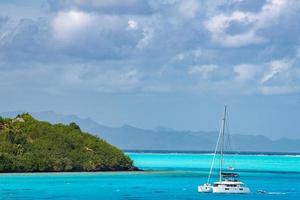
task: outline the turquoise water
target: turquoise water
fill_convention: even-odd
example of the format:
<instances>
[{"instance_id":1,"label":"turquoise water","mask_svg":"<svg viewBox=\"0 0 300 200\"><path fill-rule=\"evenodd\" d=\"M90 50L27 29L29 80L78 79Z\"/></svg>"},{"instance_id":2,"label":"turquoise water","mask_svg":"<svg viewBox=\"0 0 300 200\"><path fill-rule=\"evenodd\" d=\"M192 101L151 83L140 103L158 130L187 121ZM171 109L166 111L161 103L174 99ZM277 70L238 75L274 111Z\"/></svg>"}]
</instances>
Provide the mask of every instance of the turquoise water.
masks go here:
<instances>
[{"instance_id":1,"label":"turquoise water","mask_svg":"<svg viewBox=\"0 0 300 200\"><path fill-rule=\"evenodd\" d=\"M128 155L134 160L135 165L148 171L142 172L83 173L13 174L0 174L0 199L76 199L80 200L91 199L126 199L130 200L145 199L209 199L213 200L226 199L278 199L285 200L289 199L294 200L300 199L300 157L296 156L266 156L244 155L236 155L226 156L225 161L225 165L229 167L229 163L233 163L235 168L240 172L241 178L253 192L248 195L229 195L201 194L197 192L197 185L205 183L208 169L212 156L205 154L155 154L129 153ZM266 190L268 194L257 194L255 190Z\"/></svg>"}]
</instances>

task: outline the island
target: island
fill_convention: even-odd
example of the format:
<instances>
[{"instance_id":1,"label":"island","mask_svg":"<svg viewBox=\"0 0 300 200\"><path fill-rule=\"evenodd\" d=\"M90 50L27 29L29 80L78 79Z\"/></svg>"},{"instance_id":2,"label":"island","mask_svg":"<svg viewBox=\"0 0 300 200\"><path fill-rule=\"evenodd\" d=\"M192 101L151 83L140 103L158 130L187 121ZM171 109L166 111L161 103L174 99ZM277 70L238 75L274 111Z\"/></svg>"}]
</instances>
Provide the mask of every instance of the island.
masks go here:
<instances>
[{"instance_id":1,"label":"island","mask_svg":"<svg viewBox=\"0 0 300 200\"><path fill-rule=\"evenodd\" d=\"M19 114L16 118L4 118L0 117L0 172L82 172L105 171L130 171L139 170L133 164L132 160L120 150L101 139L88 133L83 132L76 123L71 123L67 125L63 124L52 124L34 119L29 113Z\"/></svg>"}]
</instances>

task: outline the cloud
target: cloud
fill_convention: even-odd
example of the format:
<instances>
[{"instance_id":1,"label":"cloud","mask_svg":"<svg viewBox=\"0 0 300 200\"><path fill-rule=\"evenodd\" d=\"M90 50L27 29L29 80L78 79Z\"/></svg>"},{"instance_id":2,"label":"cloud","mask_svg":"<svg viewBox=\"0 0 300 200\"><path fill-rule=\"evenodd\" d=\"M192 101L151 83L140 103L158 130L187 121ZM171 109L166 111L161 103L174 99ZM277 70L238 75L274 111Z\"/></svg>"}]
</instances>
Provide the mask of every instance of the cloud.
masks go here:
<instances>
[{"instance_id":1,"label":"cloud","mask_svg":"<svg viewBox=\"0 0 300 200\"><path fill-rule=\"evenodd\" d=\"M89 90L94 92L107 93L117 93L122 92L120 93L126 92L130 93L139 90L143 90L143 84L142 80L144 75L136 69L131 67L124 67L117 69L112 69L105 67L101 67L94 65L90 66L77 66L71 69L63 68L64 76L60 78L63 85L67 85L67 87L63 87L63 89L68 90L68 88L75 88L81 90Z\"/></svg>"},{"instance_id":2,"label":"cloud","mask_svg":"<svg viewBox=\"0 0 300 200\"><path fill-rule=\"evenodd\" d=\"M282 95L300 92L300 69L299 67L300 61L296 53L293 57L276 60L272 60L264 63L246 63L235 65L232 67L228 67L220 65L213 65L193 66L187 71L189 75L200 77L194 81L196 81L195 86L190 85L188 90L192 90L200 92L207 92L209 91L218 94L230 94L251 95L255 94L266 95Z\"/></svg>"},{"instance_id":3,"label":"cloud","mask_svg":"<svg viewBox=\"0 0 300 200\"><path fill-rule=\"evenodd\" d=\"M116 69L94 65L83 65L65 64L64 66L53 65L53 66L44 68L37 65L33 65L29 67L21 67L13 69L0 67L0 72L2 75L0 78L0 88L3 90L14 90L20 88L31 91L55 94L60 95L67 93L74 90L78 92L86 91L100 93L129 93L143 90L142 84L143 74L136 69L131 67L127 67Z\"/></svg>"},{"instance_id":4,"label":"cloud","mask_svg":"<svg viewBox=\"0 0 300 200\"><path fill-rule=\"evenodd\" d=\"M79 11L75 10L71 10L58 13L51 23L53 41L52 46L56 51L59 50L61 54L80 60L89 60L91 59L100 61L107 59L119 59L123 57L130 56L134 51L134 49L138 42L143 38L142 29L138 27L138 22L131 17L133 16L125 16L102 14L98 13L98 14Z\"/></svg>"},{"instance_id":5,"label":"cloud","mask_svg":"<svg viewBox=\"0 0 300 200\"><path fill-rule=\"evenodd\" d=\"M128 29L137 30L138 28L138 23L134 20L128 20Z\"/></svg>"},{"instance_id":6,"label":"cloud","mask_svg":"<svg viewBox=\"0 0 300 200\"><path fill-rule=\"evenodd\" d=\"M121 0L123 1L115 0L48 0L49 5L52 10L57 11L64 10L77 9L87 11L97 12L109 14L116 14L114 13L123 14L149 14L152 12L150 7L147 1L133 0Z\"/></svg>"},{"instance_id":7,"label":"cloud","mask_svg":"<svg viewBox=\"0 0 300 200\"><path fill-rule=\"evenodd\" d=\"M200 66L194 66L189 69L188 73L192 75L199 75L200 77L205 79L216 70L217 70L218 67L215 65L204 65Z\"/></svg>"},{"instance_id":8,"label":"cloud","mask_svg":"<svg viewBox=\"0 0 300 200\"><path fill-rule=\"evenodd\" d=\"M10 19L9 22L1 32L0 49L0 58L5 62L10 62L7 64L13 66L17 63L26 61L39 60L47 60L47 57L51 55L51 52L49 52L47 47L49 39L49 35L47 31L47 23L42 19L35 20L29 19L23 19L15 23L14 24L13 19Z\"/></svg>"},{"instance_id":9,"label":"cloud","mask_svg":"<svg viewBox=\"0 0 300 200\"><path fill-rule=\"evenodd\" d=\"M258 93L266 95L285 94L294 93L299 91L300 82L299 81L300 75L298 66L299 60L296 55L290 58L285 58L277 60L272 60L268 62L259 64L246 64L238 65L233 68L237 75L235 79L246 87L251 89L251 93Z\"/></svg>"},{"instance_id":10,"label":"cloud","mask_svg":"<svg viewBox=\"0 0 300 200\"><path fill-rule=\"evenodd\" d=\"M140 87L140 83L141 75L137 70L133 69L129 70L122 71L118 70L109 70L103 73L97 75L94 80L96 87L97 90L101 92L131 92Z\"/></svg>"},{"instance_id":11,"label":"cloud","mask_svg":"<svg viewBox=\"0 0 300 200\"><path fill-rule=\"evenodd\" d=\"M262 6L261 10L257 13L245 11L234 11L229 14L218 14L205 21L204 25L208 31L212 34L212 40L217 43L227 47L238 47L253 44L257 44L262 43L267 41L267 39L259 34L260 30L264 29L274 24L284 12L287 7L287 2L284 0L267 0L266 4ZM236 25L237 32L229 33L230 30L234 31L233 25ZM242 31L238 31L238 27L243 27Z\"/></svg>"},{"instance_id":12,"label":"cloud","mask_svg":"<svg viewBox=\"0 0 300 200\"><path fill-rule=\"evenodd\" d=\"M143 29L143 36L138 42L136 46L138 49L142 49L147 47L150 43L154 36L154 29L152 28L147 27Z\"/></svg>"},{"instance_id":13,"label":"cloud","mask_svg":"<svg viewBox=\"0 0 300 200\"><path fill-rule=\"evenodd\" d=\"M238 75L234 78L238 81L241 82L245 82L253 80L258 77L257 76L257 74L263 69L261 69L262 67L251 64L241 64L233 67L233 71Z\"/></svg>"},{"instance_id":14,"label":"cloud","mask_svg":"<svg viewBox=\"0 0 300 200\"><path fill-rule=\"evenodd\" d=\"M284 60L278 60L272 61L270 62L268 70L265 73L260 81L262 84L266 83L271 80L273 79L277 76L279 76L284 73L288 71L291 67L291 61L283 59Z\"/></svg>"},{"instance_id":15,"label":"cloud","mask_svg":"<svg viewBox=\"0 0 300 200\"><path fill-rule=\"evenodd\" d=\"M105 92L114 93L122 92L127 93L153 93L182 92L218 94L223 93L246 95L255 94L266 95L284 93L297 93L300 83L299 52L295 56L295 49L298 49L300 20L291 20L299 18L300 6L293 5L294 0L288 1L251 1L238 1L232 0L224 2L216 1L208 3L193 0L183 1L141 1L129 0L121 1L66 0L64 1L49 1L51 8L43 10L44 14L31 19L20 16L13 18L0 17L0 68L7 78L13 81L7 84L14 88L18 86L22 88L35 84L35 87L49 91L91 91L97 93ZM35 76L41 77L38 83L29 80ZM28 81L20 81L22 72ZM146 9L138 11L142 7ZM55 75L55 71L61 72ZM34 73L34 69L39 75Z\"/></svg>"},{"instance_id":16,"label":"cloud","mask_svg":"<svg viewBox=\"0 0 300 200\"><path fill-rule=\"evenodd\" d=\"M200 9L200 5L199 1L195 0L185 0L180 2L178 8L180 14L184 17L188 19L195 18Z\"/></svg>"},{"instance_id":17,"label":"cloud","mask_svg":"<svg viewBox=\"0 0 300 200\"><path fill-rule=\"evenodd\" d=\"M0 29L0 58L6 62L23 63L40 62L45 66L49 63L54 62L68 63L73 62L80 62L93 60L102 61L108 59L119 59L126 56L131 56L139 40L143 38L142 30L128 31L128 21L132 20L132 16L124 16L88 13L83 11L75 10L69 10L67 11L61 11L52 15L49 19L39 18L37 20L29 19L24 19L17 21L10 19L9 22L3 22L3 30Z\"/></svg>"},{"instance_id":18,"label":"cloud","mask_svg":"<svg viewBox=\"0 0 300 200\"><path fill-rule=\"evenodd\" d=\"M255 18L252 14L239 11L236 11L231 14L232 15L227 15L221 14L213 17L209 20L205 22L205 27L210 31L214 33L224 33L225 29L227 29L230 25L230 23L234 21L239 22L241 22L247 24L253 23L256 19Z\"/></svg>"},{"instance_id":19,"label":"cloud","mask_svg":"<svg viewBox=\"0 0 300 200\"><path fill-rule=\"evenodd\" d=\"M54 38L58 40L70 40L77 35L81 35L83 31L85 31L89 26L93 25L94 20L95 17L90 14L83 12L75 10L72 10L64 12L59 12L55 18L53 20L52 25Z\"/></svg>"}]
</instances>

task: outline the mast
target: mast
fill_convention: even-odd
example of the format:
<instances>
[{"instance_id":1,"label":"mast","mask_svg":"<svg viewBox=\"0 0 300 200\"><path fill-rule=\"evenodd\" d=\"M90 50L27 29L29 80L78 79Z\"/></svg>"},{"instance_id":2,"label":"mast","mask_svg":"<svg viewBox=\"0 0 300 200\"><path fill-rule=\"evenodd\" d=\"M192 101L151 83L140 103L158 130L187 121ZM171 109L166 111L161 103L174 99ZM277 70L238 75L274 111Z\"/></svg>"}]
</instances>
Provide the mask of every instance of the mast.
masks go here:
<instances>
[{"instance_id":1,"label":"mast","mask_svg":"<svg viewBox=\"0 0 300 200\"><path fill-rule=\"evenodd\" d=\"M222 181L222 174L223 162L224 146L224 139L225 127L226 119L227 105L225 105L224 109L224 113L222 121L221 139L221 143L220 156L221 156L220 161L220 168L219 181Z\"/></svg>"}]
</instances>

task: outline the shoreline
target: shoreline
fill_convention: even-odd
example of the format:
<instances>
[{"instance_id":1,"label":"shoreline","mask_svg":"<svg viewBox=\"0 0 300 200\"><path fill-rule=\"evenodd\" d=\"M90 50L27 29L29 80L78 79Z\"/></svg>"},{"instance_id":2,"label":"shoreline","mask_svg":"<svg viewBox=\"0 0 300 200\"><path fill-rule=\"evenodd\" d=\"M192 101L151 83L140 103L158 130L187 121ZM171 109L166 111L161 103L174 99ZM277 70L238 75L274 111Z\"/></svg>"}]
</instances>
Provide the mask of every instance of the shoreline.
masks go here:
<instances>
[{"instance_id":1,"label":"shoreline","mask_svg":"<svg viewBox=\"0 0 300 200\"><path fill-rule=\"evenodd\" d=\"M148 154L146 153L153 154L213 154L214 152L215 151L201 150L197 151L191 150L137 150L127 149L123 149L121 150L125 153L143 153ZM228 151L224 154L232 155L236 155L234 154L241 155L267 155L274 156L272 155L285 156L300 156L300 152L268 152L250 151Z\"/></svg>"},{"instance_id":2,"label":"shoreline","mask_svg":"<svg viewBox=\"0 0 300 200\"><path fill-rule=\"evenodd\" d=\"M104 170L86 171L10 171L0 172L0 176L2 174L47 174L64 173L97 173L105 173L122 172L145 172L145 170L137 169L135 170Z\"/></svg>"}]
</instances>

